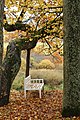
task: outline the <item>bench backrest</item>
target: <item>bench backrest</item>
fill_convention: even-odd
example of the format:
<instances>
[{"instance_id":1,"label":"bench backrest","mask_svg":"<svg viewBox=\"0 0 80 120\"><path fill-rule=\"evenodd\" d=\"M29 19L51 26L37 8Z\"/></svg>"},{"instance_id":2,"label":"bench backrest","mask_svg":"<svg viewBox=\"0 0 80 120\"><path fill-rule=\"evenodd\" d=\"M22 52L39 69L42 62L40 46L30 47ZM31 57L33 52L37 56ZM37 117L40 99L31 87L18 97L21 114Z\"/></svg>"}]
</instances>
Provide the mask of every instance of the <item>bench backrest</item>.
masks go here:
<instances>
[{"instance_id":1,"label":"bench backrest","mask_svg":"<svg viewBox=\"0 0 80 120\"><path fill-rule=\"evenodd\" d=\"M31 76L30 75L24 79L24 86L26 86L26 84L35 83L39 83L40 85L40 83L44 84L44 80L42 79L31 79Z\"/></svg>"},{"instance_id":2,"label":"bench backrest","mask_svg":"<svg viewBox=\"0 0 80 120\"><path fill-rule=\"evenodd\" d=\"M31 79L31 83L44 83L43 79Z\"/></svg>"},{"instance_id":3,"label":"bench backrest","mask_svg":"<svg viewBox=\"0 0 80 120\"><path fill-rule=\"evenodd\" d=\"M24 85L30 83L31 81L31 76L30 75L24 79Z\"/></svg>"}]
</instances>

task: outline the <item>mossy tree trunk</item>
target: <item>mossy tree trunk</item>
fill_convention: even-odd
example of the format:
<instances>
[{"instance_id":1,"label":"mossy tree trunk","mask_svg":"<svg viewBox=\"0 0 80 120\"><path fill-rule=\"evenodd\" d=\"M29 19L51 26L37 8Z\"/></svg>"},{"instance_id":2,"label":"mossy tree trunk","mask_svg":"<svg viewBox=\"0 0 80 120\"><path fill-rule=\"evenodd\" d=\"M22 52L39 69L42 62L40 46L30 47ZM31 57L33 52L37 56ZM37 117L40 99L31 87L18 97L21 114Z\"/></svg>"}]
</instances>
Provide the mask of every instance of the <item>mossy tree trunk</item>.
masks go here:
<instances>
[{"instance_id":1,"label":"mossy tree trunk","mask_svg":"<svg viewBox=\"0 0 80 120\"><path fill-rule=\"evenodd\" d=\"M63 106L62 115L65 117L76 116L80 115L80 1L78 0L64 0L64 85L63 92L64 90L63 99Z\"/></svg>"},{"instance_id":2,"label":"mossy tree trunk","mask_svg":"<svg viewBox=\"0 0 80 120\"><path fill-rule=\"evenodd\" d=\"M15 46L17 45L13 42L11 42L8 46L6 56L4 60L1 68L2 72L1 81L1 88L0 95L1 93L0 98L0 106L7 104L9 102L9 98L11 86L13 81L17 74L20 68L21 60L20 56L21 52L21 51L18 46Z\"/></svg>"},{"instance_id":3,"label":"mossy tree trunk","mask_svg":"<svg viewBox=\"0 0 80 120\"><path fill-rule=\"evenodd\" d=\"M0 72L2 73L1 76L1 86L0 90L1 88L0 95L0 106L2 106L6 104L8 104L9 100L11 86L13 82L13 81L15 78L20 68L21 62L21 52L22 50L26 50L29 49L29 50L35 47L37 42L37 39L32 41L27 40L27 38L25 39L18 39L17 41L17 39L10 42L7 48L7 50L6 55L4 59L1 67L0 68Z\"/></svg>"}]
</instances>

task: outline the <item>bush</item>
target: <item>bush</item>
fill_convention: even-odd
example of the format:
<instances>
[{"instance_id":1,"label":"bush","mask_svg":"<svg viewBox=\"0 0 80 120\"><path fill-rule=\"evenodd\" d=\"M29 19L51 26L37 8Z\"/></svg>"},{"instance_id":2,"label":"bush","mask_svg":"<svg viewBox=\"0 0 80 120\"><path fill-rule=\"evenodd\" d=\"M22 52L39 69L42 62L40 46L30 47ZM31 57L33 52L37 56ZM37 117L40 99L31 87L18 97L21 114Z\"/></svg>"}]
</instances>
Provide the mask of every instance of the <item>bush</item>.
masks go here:
<instances>
[{"instance_id":1,"label":"bush","mask_svg":"<svg viewBox=\"0 0 80 120\"><path fill-rule=\"evenodd\" d=\"M50 60L46 59L45 59L41 61L38 66L39 66L40 69L44 69L42 68L47 69L54 69L55 67L55 66Z\"/></svg>"}]
</instances>

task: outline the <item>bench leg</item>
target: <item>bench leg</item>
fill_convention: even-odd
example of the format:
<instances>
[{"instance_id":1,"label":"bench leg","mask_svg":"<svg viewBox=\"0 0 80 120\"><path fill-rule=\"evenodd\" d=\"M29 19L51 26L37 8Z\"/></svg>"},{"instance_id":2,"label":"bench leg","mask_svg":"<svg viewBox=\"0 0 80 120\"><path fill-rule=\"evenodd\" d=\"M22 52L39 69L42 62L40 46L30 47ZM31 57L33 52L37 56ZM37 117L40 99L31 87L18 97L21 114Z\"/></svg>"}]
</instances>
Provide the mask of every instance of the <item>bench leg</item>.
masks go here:
<instances>
[{"instance_id":1,"label":"bench leg","mask_svg":"<svg viewBox=\"0 0 80 120\"><path fill-rule=\"evenodd\" d=\"M39 96L41 99L41 90L39 90Z\"/></svg>"}]
</instances>

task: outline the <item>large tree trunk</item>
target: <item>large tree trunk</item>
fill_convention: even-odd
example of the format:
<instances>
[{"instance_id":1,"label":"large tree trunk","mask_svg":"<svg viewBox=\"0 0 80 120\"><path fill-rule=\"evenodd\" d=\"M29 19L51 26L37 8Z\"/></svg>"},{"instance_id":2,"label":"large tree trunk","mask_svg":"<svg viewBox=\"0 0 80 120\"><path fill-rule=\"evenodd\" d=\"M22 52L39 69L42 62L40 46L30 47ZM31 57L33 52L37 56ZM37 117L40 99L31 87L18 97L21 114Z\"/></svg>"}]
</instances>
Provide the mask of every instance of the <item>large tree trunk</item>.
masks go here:
<instances>
[{"instance_id":1,"label":"large tree trunk","mask_svg":"<svg viewBox=\"0 0 80 120\"><path fill-rule=\"evenodd\" d=\"M25 39L18 39L17 41L17 39L9 43L9 46L8 44L6 55L3 61L2 67L0 67L1 78L1 82L0 95L0 106L2 106L6 104L8 104L9 100L9 98L11 86L13 82L13 81L15 78L20 68L21 62L21 58L20 54L21 56L21 51L26 49L30 49L34 48L37 42L37 39L32 41L27 40L27 38Z\"/></svg>"},{"instance_id":2,"label":"large tree trunk","mask_svg":"<svg viewBox=\"0 0 80 120\"><path fill-rule=\"evenodd\" d=\"M1 83L2 71L2 67L1 66L2 66L3 52L3 19L4 5L4 0L0 0L0 93L1 93ZM1 94L0 94L0 95L1 95Z\"/></svg>"},{"instance_id":3,"label":"large tree trunk","mask_svg":"<svg viewBox=\"0 0 80 120\"><path fill-rule=\"evenodd\" d=\"M65 117L72 116L76 116L80 115L80 1L78 0L71 0L73 1L68 0L64 0L64 35L65 33L64 40L64 85L63 92L64 90L63 99L63 108L62 115Z\"/></svg>"},{"instance_id":4,"label":"large tree trunk","mask_svg":"<svg viewBox=\"0 0 80 120\"><path fill-rule=\"evenodd\" d=\"M0 66L2 64L3 52L3 19L4 7L4 0L0 0Z\"/></svg>"},{"instance_id":5,"label":"large tree trunk","mask_svg":"<svg viewBox=\"0 0 80 120\"><path fill-rule=\"evenodd\" d=\"M11 86L13 81L17 74L20 68L21 62L21 58L20 57L21 51L18 46L15 46L17 45L13 42L11 42L8 47L7 50L6 56L2 65L2 71L1 86L1 91L0 95L1 93L0 100L0 106L1 106L8 103L9 102L9 98Z\"/></svg>"}]
</instances>

